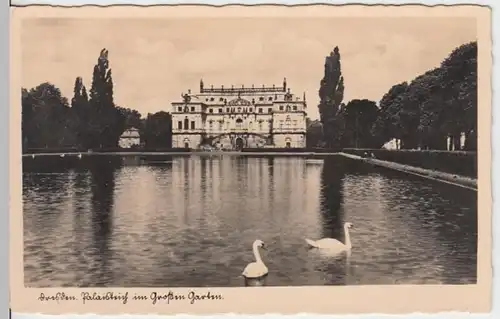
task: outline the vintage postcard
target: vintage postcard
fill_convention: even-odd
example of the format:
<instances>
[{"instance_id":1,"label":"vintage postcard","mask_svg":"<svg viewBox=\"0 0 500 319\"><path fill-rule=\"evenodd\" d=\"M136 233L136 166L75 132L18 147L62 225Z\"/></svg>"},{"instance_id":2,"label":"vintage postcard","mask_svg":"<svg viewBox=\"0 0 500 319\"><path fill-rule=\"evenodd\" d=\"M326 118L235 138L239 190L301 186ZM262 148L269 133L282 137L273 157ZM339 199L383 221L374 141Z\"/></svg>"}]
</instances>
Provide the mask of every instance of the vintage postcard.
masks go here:
<instances>
[{"instance_id":1,"label":"vintage postcard","mask_svg":"<svg viewBox=\"0 0 500 319\"><path fill-rule=\"evenodd\" d=\"M455 311L490 312L492 271L491 258L491 12L486 6L401 6L323 5L281 6L277 5L237 6L182 5L146 7L123 6L70 8L33 6L12 8L10 155L11 213L11 304L13 312L128 314L398 313Z\"/></svg>"}]
</instances>

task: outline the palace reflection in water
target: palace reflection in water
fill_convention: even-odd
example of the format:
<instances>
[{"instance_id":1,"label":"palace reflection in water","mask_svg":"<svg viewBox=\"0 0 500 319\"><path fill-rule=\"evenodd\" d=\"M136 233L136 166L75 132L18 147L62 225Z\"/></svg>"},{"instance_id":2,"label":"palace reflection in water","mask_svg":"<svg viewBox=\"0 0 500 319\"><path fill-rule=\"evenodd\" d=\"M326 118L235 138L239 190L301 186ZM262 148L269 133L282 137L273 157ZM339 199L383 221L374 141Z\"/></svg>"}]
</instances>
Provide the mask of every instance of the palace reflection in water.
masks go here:
<instances>
[{"instance_id":1,"label":"palace reflection in water","mask_svg":"<svg viewBox=\"0 0 500 319\"><path fill-rule=\"evenodd\" d=\"M336 156L325 159L323 163L310 163L303 158L277 157L192 156L164 158L160 161L136 157L96 156L84 158L79 161L59 158L39 159L37 163L24 159L23 189L24 211L24 254L25 284L30 287L63 286L242 286L241 271L253 259L251 244L257 238L265 241L269 249L262 255L270 271L266 285L342 285L365 284L447 284L476 283L477 226L476 193L471 191L408 176ZM353 251L349 258L330 259L306 248L304 238L334 237L343 240L343 224L347 220L356 226L351 232Z\"/></svg>"}]
</instances>

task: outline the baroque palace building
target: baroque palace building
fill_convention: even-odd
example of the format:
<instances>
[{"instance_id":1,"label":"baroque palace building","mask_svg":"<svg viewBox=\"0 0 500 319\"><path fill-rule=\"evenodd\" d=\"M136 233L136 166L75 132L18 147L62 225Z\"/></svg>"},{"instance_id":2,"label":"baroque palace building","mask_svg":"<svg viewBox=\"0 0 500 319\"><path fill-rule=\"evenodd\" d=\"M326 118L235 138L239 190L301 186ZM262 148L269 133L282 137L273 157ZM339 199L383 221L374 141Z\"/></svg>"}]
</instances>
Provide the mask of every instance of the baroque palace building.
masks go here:
<instances>
[{"instance_id":1,"label":"baroque palace building","mask_svg":"<svg viewBox=\"0 0 500 319\"><path fill-rule=\"evenodd\" d=\"M281 87L267 87L263 86L258 88L253 86L237 88L213 87L207 88L201 79L199 93L193 93L189 89L187 94L181 94L182 101L172 103L172 137L173 147L199 148L205 145L210 145L220 149L231 150L238 150L244 148L304 148L306 144L306 103L305 92L302 98L296 97L290 92L285 79Z\"/></svg>"}]
</instances>

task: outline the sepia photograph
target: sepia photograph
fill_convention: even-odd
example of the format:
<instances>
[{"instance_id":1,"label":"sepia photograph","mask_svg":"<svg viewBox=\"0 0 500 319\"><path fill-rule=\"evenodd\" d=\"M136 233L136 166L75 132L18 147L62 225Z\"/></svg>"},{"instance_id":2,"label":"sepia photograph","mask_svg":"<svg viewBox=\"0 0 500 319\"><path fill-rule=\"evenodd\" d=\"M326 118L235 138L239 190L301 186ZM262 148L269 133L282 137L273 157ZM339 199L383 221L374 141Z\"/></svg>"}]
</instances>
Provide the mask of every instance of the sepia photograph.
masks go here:
<instances>
[{"instance_id":1,"label":"sepia photograph","mask_svg":"<svg viewBox=\"0 0 500 319\"><path fill-rule=\"evenodd\" d=\"M295 14L259 14L214 16L192 13L188 5L184 15L77 15L78 8L43 8L59 13L18 17L17 91L19 127L20 190L19 217L23 284L25 288L243 288L257 287L444 286L478 285L480 252L478 153L491 151L481 146L480 138L489 134L489 121L479 127L478 113L490 114L489 101L478 102L479 65L492 40L482 36L477 14L448 14L396 13L346 15L306 14L308 8L293 8ZM208 13L227 8L204 8ZM254 8L235 7L244 13ZM489 175L488 158L483 173Z\"/></svg>"}]
</instances>

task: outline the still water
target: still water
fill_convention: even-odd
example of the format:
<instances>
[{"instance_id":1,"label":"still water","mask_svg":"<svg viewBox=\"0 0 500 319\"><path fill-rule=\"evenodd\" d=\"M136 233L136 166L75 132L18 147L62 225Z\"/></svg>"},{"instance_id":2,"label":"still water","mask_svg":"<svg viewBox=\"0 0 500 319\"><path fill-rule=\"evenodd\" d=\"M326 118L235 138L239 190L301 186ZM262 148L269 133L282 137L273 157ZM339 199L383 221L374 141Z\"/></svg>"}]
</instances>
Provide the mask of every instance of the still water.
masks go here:
<instances>
[{"instance_id":1,"label":"still water","mask_svg":"<svg viewBox=\"0 0 500 319\"><path fill-rule=\"evenodd\" d=\"M298 285L433 284L468 284L476 282L477 224L477 192L406 175L337 156L331 156L313 163L302 158L276 157L197 156L173 157L163 164L146 162L138 157L98 156L69 160L54 157L50 159L24 159L23 187L24 215L24 263L25 285L29 287L68 286L148 287L159 286L201 287L206 286L242 286L241 272L248 263L253 261L252 244L255 239L262 239L269 247L261 255L270 271L266 284L273 286ZM344 241L343 222L351 222L355 226L350 230L353 247L351 255L333 259L307 248L304 238L334 237Z\"/></svg>"}]
</instances>

